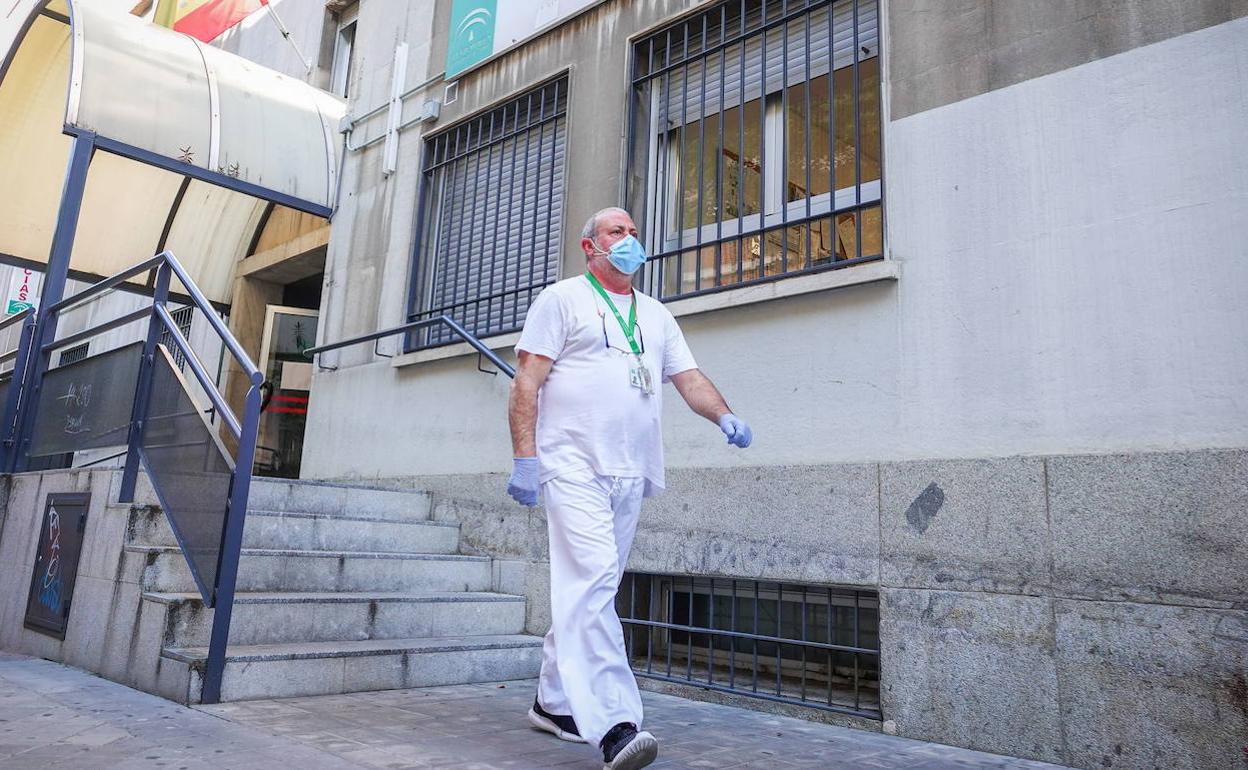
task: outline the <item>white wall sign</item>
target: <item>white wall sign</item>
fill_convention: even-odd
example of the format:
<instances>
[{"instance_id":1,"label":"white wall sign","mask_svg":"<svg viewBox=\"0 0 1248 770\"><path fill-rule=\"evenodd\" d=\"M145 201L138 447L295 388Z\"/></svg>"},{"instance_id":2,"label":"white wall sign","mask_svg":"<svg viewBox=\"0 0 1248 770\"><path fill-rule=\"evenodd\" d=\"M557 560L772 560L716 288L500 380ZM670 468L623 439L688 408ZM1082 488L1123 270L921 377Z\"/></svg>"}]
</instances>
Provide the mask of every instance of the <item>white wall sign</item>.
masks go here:
<instances>
[{"instance_id":1,"label":"white wall sign","mask_svg":"<svg viewBox=\"0 0 1248 770\"><path fill-rule=\"evenodd\" d=\"M5 311L5 315L13 315L36 305L43 274L27 269L19 269L14 272L8 293Z\"/></svg>"}]
</instances>

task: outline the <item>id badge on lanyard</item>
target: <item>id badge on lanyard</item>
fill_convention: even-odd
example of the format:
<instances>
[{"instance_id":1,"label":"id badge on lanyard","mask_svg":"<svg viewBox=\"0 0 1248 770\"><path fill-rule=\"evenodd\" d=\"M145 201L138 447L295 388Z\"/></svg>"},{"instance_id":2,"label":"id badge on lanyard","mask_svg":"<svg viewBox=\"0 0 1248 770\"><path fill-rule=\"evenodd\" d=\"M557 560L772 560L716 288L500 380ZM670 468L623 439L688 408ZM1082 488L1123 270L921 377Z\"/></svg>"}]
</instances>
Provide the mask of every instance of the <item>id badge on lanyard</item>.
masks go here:
<instances>
[{"instance_id":1,"label":"id badge on lanyard","mask_svg":"<svg viewBox=\"0 0 1248 770\"><path fill-rule=\"evenodd\" d=\"M650 370L644 363L640 356L633 356L629 364L629 374L630 386L638 388L647 396L655 394L653 380Z\"/></svg>"},{"instance_id":2,"label":"id badge on lanyard","mask_svg":"<svg viewBox=\"0 0 1248 770\"><path fill-rule=\"evenodd\" d=\"M653 376L642 357L642 351L635 338L637 304L635 293L633 297L629 320L626 324L620 312L592 273L587 272L586 277L594 289L601 297L617 321L629 344L632 354L629 360L628 373L630 386L637 388L645 395L649 396L655 393Z\"/></svg>"}]
</instances>

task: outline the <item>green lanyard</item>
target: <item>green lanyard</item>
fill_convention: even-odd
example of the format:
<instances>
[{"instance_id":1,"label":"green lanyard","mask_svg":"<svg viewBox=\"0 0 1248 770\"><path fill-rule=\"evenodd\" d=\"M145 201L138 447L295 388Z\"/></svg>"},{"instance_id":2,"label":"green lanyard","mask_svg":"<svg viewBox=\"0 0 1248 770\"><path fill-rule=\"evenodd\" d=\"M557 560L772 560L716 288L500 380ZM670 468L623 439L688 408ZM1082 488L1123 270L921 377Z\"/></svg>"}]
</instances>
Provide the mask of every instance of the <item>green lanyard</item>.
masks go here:
<instances>
[{"instance_id":1,"label":"green lanyard","mask_svg":"<svg viewBox=\"0 0 1248 770\"><path fill-rule=\"evenodd\" d=\"M587 271L585 275L597 293L601 296L619 324L634 354L640 358L641 350L635 338L637 304L635 292L632 292L632 302L630 312L629 322L626 324L614 302L608 295L605 290L593 274Z\"/></svg>"}]
</instances>

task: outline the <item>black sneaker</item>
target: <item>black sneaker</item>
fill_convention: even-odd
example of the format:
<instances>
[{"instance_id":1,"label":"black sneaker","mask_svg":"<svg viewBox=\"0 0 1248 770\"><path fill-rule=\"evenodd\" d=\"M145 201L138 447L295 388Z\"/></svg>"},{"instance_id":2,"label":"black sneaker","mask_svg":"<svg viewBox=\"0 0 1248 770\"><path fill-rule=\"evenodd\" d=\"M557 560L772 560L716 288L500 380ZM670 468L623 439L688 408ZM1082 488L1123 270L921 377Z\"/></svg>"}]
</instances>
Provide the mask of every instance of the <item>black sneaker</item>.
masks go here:
<instances>
[{"instance_id":1,"label":"black sneaker","mask_svg":"<svg viewBox=\"0 0 1248 770\"><path fill-rule=\"evenodd\" d=\"M647 731L638 732L634 723L620 723L611 728L600 743L604 758L604 770L637 770L650 764L656 759L658 752L658 741Z\"/></svg>"},{"instance_id":2,"label":"black sneaker","mask_svg":"<svg viewBox=\"0 0 1248 770\"><path fill-rule=\"evenodd\" d=\"M552 714L542 709L536 697L533 706L528 712L528 718L531 724L538 729L546 731L565 741L584 743L585 741L580 735L573 717L569 716Z\"/></svg>"}]
</instances>

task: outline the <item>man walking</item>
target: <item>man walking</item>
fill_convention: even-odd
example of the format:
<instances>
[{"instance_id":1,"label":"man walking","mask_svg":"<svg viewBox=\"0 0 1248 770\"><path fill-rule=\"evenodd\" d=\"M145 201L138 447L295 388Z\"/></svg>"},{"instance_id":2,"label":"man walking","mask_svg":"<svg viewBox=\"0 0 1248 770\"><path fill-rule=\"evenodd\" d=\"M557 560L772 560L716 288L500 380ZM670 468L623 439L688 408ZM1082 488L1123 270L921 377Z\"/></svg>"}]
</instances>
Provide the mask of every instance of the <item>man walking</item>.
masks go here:
<instances>
[{"instance_id":1,"label":"man walking","mask_svg":"<svg viewBox=\"0 0 1248 770\"><path fill-rule=\"evenodd\" d=\"M642 730L642 703L625 651L622 627L613 605L637 525L642 498L656 494L664 487L661 425L661 381L671 381L693 411L719 425L730 444L743 448L751 443L751 430L732 413L713 383L698 370L678 324L663 304L632 289L632 276L647 260L630 215L621 208L607 208L592 216L582 232L581 247L587 259L587 273L548 286L531 305L517 348L518 364L508 408L515 461L507 492L521 505L536 506L540 489L546 504L550 545L552 627L545 638L538 692L528 718L534 725L567 740L597 744L604 753L604 770L633 770L650 764L658 754L657 740Z\"/></svg>"}]
</instances>

